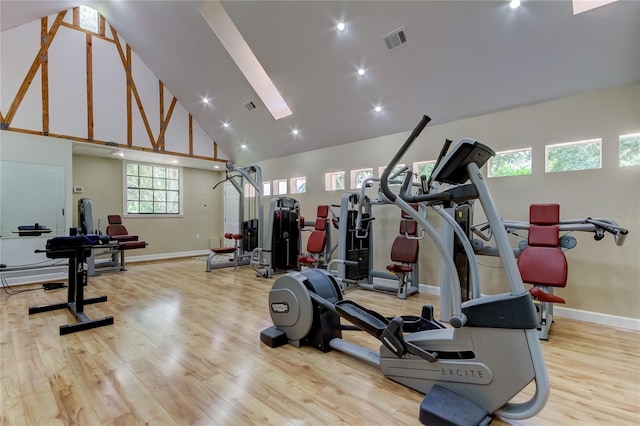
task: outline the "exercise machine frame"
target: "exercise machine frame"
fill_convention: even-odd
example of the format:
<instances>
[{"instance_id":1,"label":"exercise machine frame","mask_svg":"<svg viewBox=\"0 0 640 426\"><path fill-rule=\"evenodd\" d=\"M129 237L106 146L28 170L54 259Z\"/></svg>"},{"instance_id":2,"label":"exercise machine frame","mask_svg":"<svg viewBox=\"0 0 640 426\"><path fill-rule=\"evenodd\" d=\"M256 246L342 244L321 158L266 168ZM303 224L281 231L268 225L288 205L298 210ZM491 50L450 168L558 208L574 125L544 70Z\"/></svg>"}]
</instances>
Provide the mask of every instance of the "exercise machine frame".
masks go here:
<instances>
[{"instance_id":1,"label":"exercise machine frame","mask_svg":"<svg viewBox=\"0 0 640 426\"><path fill-rule=\"evenodd\" d=\"M315 282L336 280L325 272L322 279L308 276L323 273L319 269L290 274L277 279L269 296L270 313L275 326L264 331L261 337L263 341L278 344L289 341L294 344L304 343L314 333L331 348L340 350L366 362L379 366L386 377L426 394L420 410L420 420L426 424L486 424L488 415L497 414L506 418L518 420L534 416L544 407L549 395L549 381L540 343L537 337L535 309L529 293L525 291L505 229L501 226L493 232L498 252L504 264L510 292L461 301L460 285L451 253L437 231L411 204L440 205L446 202L479 199L489 223L497 227L501 222L497 209L479 170L494 153L489 147L469 139L462 139L455 148L449 151L434 172L434 180L455 185L441 192L412 195L410 191L411 176L407 175L399 194L392 193L387 182L389 174L430 120L425 115L387 167L381 179L381 188L386 197L416 220L434 242L449 272L452 312L448 328L430 327L405 335L403 317L387 320L375 312L348 301L329 301L341 297L338 284L322 285L317 292ZM342 317L378 338L382 344L378 354L339 338L336 323ZM535 393L525 402L513 403L512 399L531 382L535 382ZM465 416L474 412L472 420ZM470 261L476 261L472 253Z\"/></svg>"}]
</instances>

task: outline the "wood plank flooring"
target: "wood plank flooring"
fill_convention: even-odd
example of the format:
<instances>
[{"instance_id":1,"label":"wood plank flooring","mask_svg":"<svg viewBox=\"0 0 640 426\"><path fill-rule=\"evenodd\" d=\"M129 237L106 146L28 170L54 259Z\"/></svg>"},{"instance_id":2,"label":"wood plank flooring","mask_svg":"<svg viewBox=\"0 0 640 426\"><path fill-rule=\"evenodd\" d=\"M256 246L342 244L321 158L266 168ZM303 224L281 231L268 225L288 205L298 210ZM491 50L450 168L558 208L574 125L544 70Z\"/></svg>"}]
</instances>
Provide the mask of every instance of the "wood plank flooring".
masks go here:
<instances>
[{"instance_id":1,"label":"wood plank flooring","mask_svg":"<svg viewBox=\"0 0 640 426\"><path fill-rule=\"evenodd\" d=\"M129 264L129 271L90 277L85 297L108 295L108 302L87 306L85 311L91 319L113 314L116 324L59 337L59 326L75 321L66 310L27 315L28 307L65 301L66 289L1 295L0 374L0 425L301 425L417 425L421 394L384 378L379 370L335 351L324 354L312 348L281 347L273 350L260 342L259 331L271 325L267 304L268 292L274 280L256 278L249 267L217 269L208 274L201 259L184 259L159 263ZM640 425L640 333L558 318L552 328L549 341L542 343L553 391L544 410L534 418L516 422L494 419L494 424L551 425ZM347 297L385 315L418 314L423 303L438 303L435 297L421 294L402 301L391 295L355 289ZM378 341L361 332L344 332L345 338L377 351Z\"/></svg>"}]
</instances>

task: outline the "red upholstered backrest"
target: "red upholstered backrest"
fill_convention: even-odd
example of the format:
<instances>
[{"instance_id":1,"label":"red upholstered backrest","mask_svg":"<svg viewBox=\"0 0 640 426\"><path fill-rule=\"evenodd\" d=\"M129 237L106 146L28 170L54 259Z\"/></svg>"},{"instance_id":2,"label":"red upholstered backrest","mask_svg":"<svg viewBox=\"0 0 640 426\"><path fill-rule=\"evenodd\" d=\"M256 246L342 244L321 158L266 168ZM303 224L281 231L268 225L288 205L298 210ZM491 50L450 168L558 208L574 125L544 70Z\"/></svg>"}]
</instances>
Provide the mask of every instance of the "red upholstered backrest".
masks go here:
<instances>
[{"instance_id":1,"label":"red upholstered backrest","mask_svg":"<svg viewBox=\"0 0 640 426\"><path fill-rule=\"evenodd\" d=\"M326 231L328 219L324 218L317 218L315 222L314 230L319 231Z\"/></svg>"},{"instance_id":2,"label":"red upholstered backrest","mask_svg":"<svg viewBox=\"0 0 640 426\"><path fill-rule=\"evenodd\" d=\"M530 224L528 239L528 245L523 249L518 258L518 265L523 282L536 285L566 287L568 269L565 255L559 247L559 228L553 225L559 224L559 204L535 204L530 206Z\"/></svg>"},{"instance_id":3,"label":"red upholstered backrest","mask_svg":"<svg viewBox=\"0 0 640 426\"><path fill-rule=\"evenodd\" d=\"M419 241L416 239L409 239L403 235L399 235L394 240L391 251L391 259L393 262L410 263L416 263L417 261L419 249Z\"/></svg>"},{"instance_id":4,"label":"red upholstered backrest","mask_svg":"<svg viewBox=\"0 0 640 426\"><path fill-rule=\"evenodd\" d=\"M417 222L414 220L401 220L399 229L399 233L403 235L407 234L413 236L417 236Z\"/></svg>"},{"instance_id":5,"label":"red upholstered backrest","mask_svg":"<svg viewBox=\"0 0 640 426\"><path fill-rule=\"evenodd\" d=\"M322 231L313 230L310 235L307 244L307 251L310 253L322 253L324 250L326 242L326 232Z\"/></svg>"},{"instance_id":6,"label":"red upholstered backrest","mask_svg":"<svg viewBox=\"0 0 640 426\"><path fill-rule=\"evenodd\" d=\"M559 228L556 226L547 226L531 225L529 229L528 240L528 246L534 246L557 247L559 244Z\"/></svg>"},{"instance_id":7,"label":"red upholstered backrest","mask_svg":"<svg viewBox=\"0 0 640 426\"><path fill-rule=\"evenodd\" d=\"M122 220L120 215L108 215L108 221L109 225L115 225L122 224Z\"/></svg>"},{"instance_id":8,"label":"red upholstered backrest","mask_svg":"<svg viewBox=\"0 0 640 426\"><path fill-rule=\"evenodd\" d=\"M411 216L407 214L404 210L401 210L401 217L404 219L410 219L411 217ZM418 204L412 203L410 205L413 209L417 211L418 209Z\"/></svg>"},{"instance_id":9,"label":"red upholstered backrest","mask_svg":"<svg viewBox=\"0 0 640 426\"><path fill-rule=\"evenodd\" d=\"M327 218L329 213L329 206L327 205L319 205L317 208L317 217L320 218Z\"/></svg>"},{"instance_id":10,"label":"red upholstered backrest","mask_svg":"<svg viewBox=\"0 0 640 426\"><path fill-rule=\"evenodd\" d=\"M128 234L127 230L125 226L121 224L111 224L113 225L108 225L106 229L106 234L111 237L115 236L128 235Z\"/></svg>"},{"instance_id":11,"label":"red upholstered backrest","mask_svg":"<svg viewBox=\"0 0 640 426\"><path fill-rule=\"evenodd\" d=\"M530 207L530 211L529 220L530 224L541 225L555 225L559 223L560 217L559 211L560 207L559 204L531 204Z\"/></svg>"}]
</instances>

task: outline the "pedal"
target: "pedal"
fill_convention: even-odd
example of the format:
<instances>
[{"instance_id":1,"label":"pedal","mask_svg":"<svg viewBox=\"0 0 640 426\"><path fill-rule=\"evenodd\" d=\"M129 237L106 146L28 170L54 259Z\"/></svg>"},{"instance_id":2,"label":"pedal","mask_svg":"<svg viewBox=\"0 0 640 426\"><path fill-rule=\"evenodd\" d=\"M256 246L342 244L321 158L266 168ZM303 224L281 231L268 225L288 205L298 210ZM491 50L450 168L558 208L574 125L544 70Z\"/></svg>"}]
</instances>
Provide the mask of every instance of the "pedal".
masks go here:
<instances>
[{"instance_id":1,"label":"pedal","mask_svg":"<svg viewBox=\"0 0 640 426\"><path fill-rule=\"evenodd\" d=\"M433 426L470 426L487 425L491 422L491 418L485 410L473 402L449 390L435 384L421 403L419 419L422 424Z\"/></svg>"}]
</instances>

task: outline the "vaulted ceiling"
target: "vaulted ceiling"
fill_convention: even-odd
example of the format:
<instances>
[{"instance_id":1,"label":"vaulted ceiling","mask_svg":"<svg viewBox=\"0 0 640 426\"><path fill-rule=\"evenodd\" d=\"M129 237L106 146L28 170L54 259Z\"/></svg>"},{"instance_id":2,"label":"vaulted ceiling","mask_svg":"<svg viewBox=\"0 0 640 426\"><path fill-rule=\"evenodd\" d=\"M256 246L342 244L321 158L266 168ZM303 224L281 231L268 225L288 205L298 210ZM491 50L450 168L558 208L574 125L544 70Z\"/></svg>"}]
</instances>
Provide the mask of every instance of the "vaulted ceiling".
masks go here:
<instances>
[{"instance_id":1,"label":"vaulted ceiling","mask_svg":"<svg viewBox=\"0 0 640 426\"><path fill-rule=\"evenodd\" d=\"M522 0L522 7L511 12L506 1L222 1L222 5L294 113L275 121L201 14L202 1L57 1L0 1L0 21L2 30L82 4L96 8L118 32L230 158L240 164L251 164L262 160L409 130L426 113L438 124L603 88L640 82L640 1L620 1L574 16L571 1ZM381 37L402 26L408 43L390 51ZM347 30L338 33L335 23L345 21ZM257 107L250 112L245 106L251 100ZM363 77L356 73L360 66L367 71ZM374 112L374 106L382 106L382 112ZM202 102L203 96L210 99L209 105Z\"/></svg>"}]
</instances>

